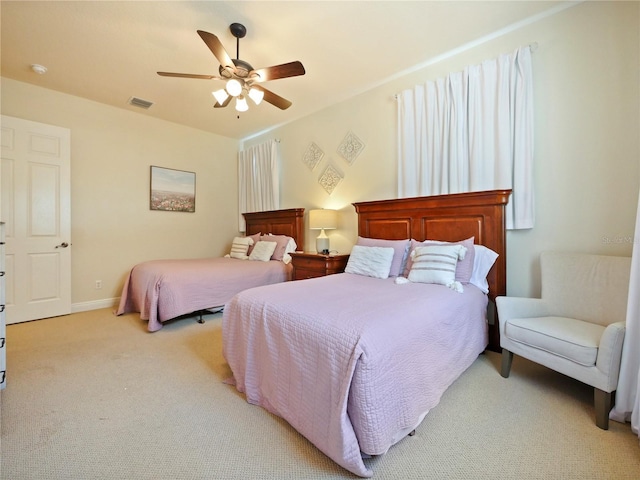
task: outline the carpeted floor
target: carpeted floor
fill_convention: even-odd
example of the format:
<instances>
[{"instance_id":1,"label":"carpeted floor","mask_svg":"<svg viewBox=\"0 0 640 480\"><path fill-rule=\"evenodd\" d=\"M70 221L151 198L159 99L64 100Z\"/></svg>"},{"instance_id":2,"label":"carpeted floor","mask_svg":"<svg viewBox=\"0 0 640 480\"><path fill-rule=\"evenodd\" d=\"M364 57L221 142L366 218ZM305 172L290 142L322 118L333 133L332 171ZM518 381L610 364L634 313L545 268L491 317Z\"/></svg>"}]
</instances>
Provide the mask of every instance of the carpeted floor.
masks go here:
<instances>
[{"instance_id":1,"label":"carpeted floor","mask_svg":"<svg viewBox=\"0 0 640 480\"><path fill-rule=\"evenodd\" d=\"M231 374L222 355L221 314L208 315L203 325L190 318L173 321L156 333L148 333L136 314L115 317L110 308L7 326L7 388L1 393L1 480L37 479L155 479L335 479L358 478L336 465L282 420L247 402L234 388L222 382ZM500 355L490 352L481 356L445 394L437 407L431 411L414 435L401 441L384 456L366 461L379 479L640 479L640 444L628 425L612 422L606 432L595 427L591 388L516 356L509 380L499 376Z\"/></svg>"}]
</instances>

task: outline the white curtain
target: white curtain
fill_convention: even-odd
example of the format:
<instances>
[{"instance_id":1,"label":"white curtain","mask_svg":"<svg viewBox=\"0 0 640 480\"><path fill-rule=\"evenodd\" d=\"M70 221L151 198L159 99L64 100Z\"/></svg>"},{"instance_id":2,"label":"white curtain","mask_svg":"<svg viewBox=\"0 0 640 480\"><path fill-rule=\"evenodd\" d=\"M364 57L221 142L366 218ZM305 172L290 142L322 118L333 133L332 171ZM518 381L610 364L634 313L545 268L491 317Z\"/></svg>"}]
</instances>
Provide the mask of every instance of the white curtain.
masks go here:
<instances>
[{"instance_id":1,"label":"white curtain","mask_svg":"<svg viewBox=\"0 0 640 480\"><path fill-rule=\"evenodd\" d=\"M245 222L242 213L275 210L279 209L279 176L278 141L272 140L239 152L238 170L239 186L239 231L246 231Z\"/></svg>"},{"instance_id":2,"label":"white curtain","mask_svg":"<svg viewBox=\"0 0 640 480\"><path fill-rule=\"evenodd\" d=\"M507 229L531 229L534 224L533 167L533 96L531 50L528 46L478 65L466 67L463 71L404 91L398 95L398 197L407 197L499 189L513 189L507 209Z\"/></svg>"},{"instance_id":3,"label":"white curtain","mask_svg":"<svg viewBox=\"0 0 640 480\"><path fill-rule=\"evenodd\" d=\"M615 398L615 405L610 414L611 419L621 422L631 422L632 431L640 437L640 247L638 243L640 239L640 195L639 197L632 256L626 322L626 330L623 347L621 365L618 385Z\"/></svg>"}]
</instances>

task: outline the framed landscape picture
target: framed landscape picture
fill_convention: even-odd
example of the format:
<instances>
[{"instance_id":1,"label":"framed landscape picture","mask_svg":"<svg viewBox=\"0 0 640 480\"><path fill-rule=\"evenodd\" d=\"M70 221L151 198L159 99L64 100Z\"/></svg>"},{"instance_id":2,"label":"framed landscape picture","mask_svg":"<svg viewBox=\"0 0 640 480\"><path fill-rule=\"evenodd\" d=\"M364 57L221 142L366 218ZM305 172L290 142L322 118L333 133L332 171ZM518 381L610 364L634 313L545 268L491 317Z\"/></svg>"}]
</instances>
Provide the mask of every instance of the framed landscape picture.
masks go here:
<instances>
[{"instance_id":1,"label":"framed landscape picture","mask_svg":"<svg viewBox=\"0 0 640 480\"><path fill-rule=\"evenodd\" d=\"M187 212L195 212L195 192L196 176L194 172L183 171L155 166L151 166L150 199L150 209L153 210Z\"/></svg>"}]
</instances>

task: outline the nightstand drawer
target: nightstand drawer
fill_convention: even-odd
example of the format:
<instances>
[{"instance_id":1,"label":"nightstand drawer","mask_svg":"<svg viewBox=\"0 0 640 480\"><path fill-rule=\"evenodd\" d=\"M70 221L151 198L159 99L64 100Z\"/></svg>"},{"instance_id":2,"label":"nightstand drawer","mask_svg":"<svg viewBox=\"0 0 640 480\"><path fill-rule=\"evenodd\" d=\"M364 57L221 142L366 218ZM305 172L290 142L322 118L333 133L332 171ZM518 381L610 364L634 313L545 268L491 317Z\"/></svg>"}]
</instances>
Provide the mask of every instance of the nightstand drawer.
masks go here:
<instances>
[{"instance_id":1,"label":"nightstand drawer","mask_svg":"<svg viewBox=\"0 0 640 480\"><path fill-rule=\"evenodd\" d=\"M298 280L319 277L344 272L345 267L350 255L329 255L310 253L295 252L291 253L293 269L293 280Z\"/></svg>"},{"instance_id":2,"label":"nightstand drawer","mask_svg":"<svg viewBox=\"0 0 640 480\"><path fill-rule=\"evenodd\" d=\"M295 270L294 280L299 280L320 277L327 275L324 270L310 269L300 268L296 267Z\"/></svg>"},{"instance_id":3,"label":"nightstand drawer","mask_svg":"<svg viewBox=\"0 0 640 480\"><path fill-rule=\"evenodd\" d=\"M296 257L295 262L295 267L301 269L311 269L323 271L325 267L326 263L325 257L319 256L321 257L314 258L304 257Z\"/></svg>"}]
</instances>

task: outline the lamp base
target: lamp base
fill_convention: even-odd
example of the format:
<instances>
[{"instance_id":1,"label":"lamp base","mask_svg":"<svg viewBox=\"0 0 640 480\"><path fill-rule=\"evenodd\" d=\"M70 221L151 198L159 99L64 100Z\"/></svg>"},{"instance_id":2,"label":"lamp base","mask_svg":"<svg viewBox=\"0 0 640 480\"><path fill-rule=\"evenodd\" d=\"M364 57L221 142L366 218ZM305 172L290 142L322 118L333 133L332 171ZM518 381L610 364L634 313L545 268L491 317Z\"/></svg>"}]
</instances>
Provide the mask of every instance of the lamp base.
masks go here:
<instances>
[{"instance_id":1,"label":"lamp base","mask_svg":"<svg viewBox=\"0 0 640 480\"><path fill-rule=\"evenodd\" d=\"M322 230L320 235L317 237L316 242L316 249L318 254L323 253L328 254L330 245L329 238L324 234L324 230Z\"/></svg>"}]
</instances>

